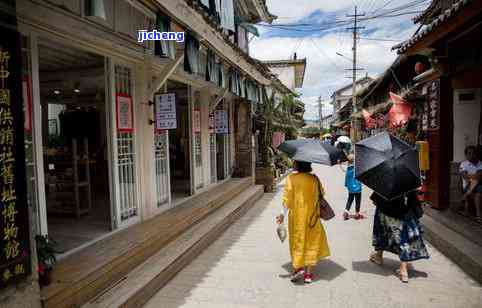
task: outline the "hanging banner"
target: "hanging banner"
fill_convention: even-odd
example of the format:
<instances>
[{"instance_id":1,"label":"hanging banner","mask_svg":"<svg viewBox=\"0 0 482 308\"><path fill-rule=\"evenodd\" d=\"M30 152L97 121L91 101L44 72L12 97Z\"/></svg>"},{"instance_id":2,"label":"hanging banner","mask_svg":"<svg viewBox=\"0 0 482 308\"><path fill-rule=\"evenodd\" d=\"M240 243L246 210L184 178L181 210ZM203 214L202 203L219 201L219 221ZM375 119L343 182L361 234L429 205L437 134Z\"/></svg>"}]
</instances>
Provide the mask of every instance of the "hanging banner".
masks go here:
<instances>
[{"instance_id":1,"label":"hanging banner","mask_svg":"<svg viewBox=\"0 0 482 308\"><path fill-rule=\"evenodd\" d=\"M17 31L5 28L0 26L0 167L0 288L3 288L21 279L30 274L30 250L29 237L30 233L28 207L26 197L26 183L24 133L25 124L24 119L22 91L20 35Z\"/></svg>"},{"instance_id":2,"label":"hanging banner","mask_svg":"<svg viewBox=\"0 0 482 308\"><path fill-rule=\"evenodd\" d=\"M134 129L133 122L133 108L132 99L129 95L121 94L117 94L116 97L117 129L121 132L132 132Z\"/></svg>"},{"instance_id":3,"label":"hanging banner","mask_svg":"<svg viewBox=\"0 0 482 308\"><path fill-rule=\"evenodd\" d=\"M176 110L176 106L175 93L165 93L163 94L158 94L154 96L155 102L155 127L157 131L160 131L168 129L177 129Z\"/></svg>"},{"instance_id":4,"label":"hanging banner","mask_svg":"<svg viewBox=\"0 0 482 308\"><path fill-rule=\"evenodd\" d=\"M391 92L389 93L390 97L393 102L393 105L388 113L389 117L390 125L393 127L399 127L405 125L410 117L412 110L412 108L410 104L402 99L401 97Z\"/></svg>"},{"instance_id":5,"label":"hanging banner","mask_svg":"<svg viewBox=\"0 0 482 308\"><path fill-rule=\"evenodd\" d=\"M226 110L216 110L215 113L215 132L218 134L225 134L229 133L228 122L228 114Z\"/></svg>"},{"instance_id":6,"label":"hanging banner","mask_svg":"<svg viewBox=\"0 0 482 308\"><path fill-rule=\"evenodd\" d=\"M424 130L434 131L439 129L439 115L440 93L440 80L435 80L430 82L427 88L427 98L426 102L424 106L424 110L422 120L422 126Z\"/></svg>"}]
</instances>

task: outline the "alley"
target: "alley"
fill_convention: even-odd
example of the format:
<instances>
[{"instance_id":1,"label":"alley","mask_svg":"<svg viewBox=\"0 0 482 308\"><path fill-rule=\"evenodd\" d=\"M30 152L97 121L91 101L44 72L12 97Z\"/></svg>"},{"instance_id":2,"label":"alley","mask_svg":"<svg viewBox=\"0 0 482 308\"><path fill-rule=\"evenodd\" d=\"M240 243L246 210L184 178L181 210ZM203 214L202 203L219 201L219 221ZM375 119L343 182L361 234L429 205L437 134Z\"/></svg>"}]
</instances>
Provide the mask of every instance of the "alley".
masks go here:
<instances>
[{"instance_id":1,"label":"alley","mask_svg":"<svg viewBox=\"0 0 482 308\"><path fill-rule=\"evenodd\" d=\"M368 198L368 192L364 191L362 208L368 219L343 221L340 216L345 202L345 193L343 185L343 173L338 166L330 167L316 167L316 171L326 189L328 198L339 216L326 224L332 256L320 263L316 269L314 283L310 285L293 285L289 280L290 261L287 241L281 245L275 234L274 216L279 213L283 184L279 185L276 194L267 194L240 220L232 226L214 243L193 262L181 272L147 304L147 308L170 307L480 307L482 300L482 288L445 257L429 245L431 260L415 262L409 284L402 284L394 274L398 264L394 255L388 255L384 267L379 267L366 260L371 250L371 228L374 209Z\"/></svg>"}]
</instances>

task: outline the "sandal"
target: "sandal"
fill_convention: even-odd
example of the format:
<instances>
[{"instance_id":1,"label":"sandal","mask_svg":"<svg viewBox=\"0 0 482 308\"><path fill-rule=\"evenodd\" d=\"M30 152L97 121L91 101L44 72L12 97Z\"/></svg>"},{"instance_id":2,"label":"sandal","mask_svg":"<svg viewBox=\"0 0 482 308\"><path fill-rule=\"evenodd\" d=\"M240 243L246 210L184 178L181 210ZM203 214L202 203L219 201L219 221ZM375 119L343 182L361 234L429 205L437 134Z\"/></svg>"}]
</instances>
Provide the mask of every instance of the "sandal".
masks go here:
<instances>
[{"instance_id":1,"label":"sandal","mask_svg":"<svg viewBox=\"0 0 482 308\"><path fill-rule=\"evenodd\" d=\"M374 252L370 255L369 260L372 262L378 265L383 265L383 258L379 253L375 252Z\"/></svg>"},{"instance_id":2,"label":"sandal","mask_svg":"<svg viewBox=\"0 0 482 308\"><path fill-rule=\"evenodd\" d=\"M290 278L291 282L295 282L304 277L305 273L305 271L302 267L302 269L295 270L292 274Z\"/></svg>"},{"instance_id":3,"label":"sandal","mask_svg":"<svg viewBox=\"0 0 482 308\"><path fill-rule=\"evenodd\" d=\"M399 268L398 270L397 268L396 273L398 277L399 277L400 281L404 283L408 283L409 278L408 277L408 272L402 273Z\"/></svg>"}]
</instances>

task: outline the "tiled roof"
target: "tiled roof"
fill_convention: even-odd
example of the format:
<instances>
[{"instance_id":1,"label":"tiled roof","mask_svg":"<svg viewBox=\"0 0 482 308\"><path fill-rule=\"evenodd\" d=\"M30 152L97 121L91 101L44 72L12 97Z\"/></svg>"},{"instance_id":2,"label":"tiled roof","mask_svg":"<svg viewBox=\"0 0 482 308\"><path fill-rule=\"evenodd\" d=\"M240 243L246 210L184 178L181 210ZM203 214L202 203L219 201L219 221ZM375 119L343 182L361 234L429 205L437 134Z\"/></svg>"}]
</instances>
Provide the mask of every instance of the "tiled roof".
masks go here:
<instances>
[{"instance_id":1,"label":"tiled roof","mask_svg":"<svg viewBox=\"0 0 482 308\"><path fill-rule=\"evenodd\" d=\"M437 29L441 25L461 12L463 8L464 8L474 0L461 0L454 3L451 8L447 10L441 14L429 24L418 33L408 40L400 44L393 47L392 49L398 49L399 54L405 53L410 47L414 45L418 42L423 38Z\"/></svg>"}]
</instances>

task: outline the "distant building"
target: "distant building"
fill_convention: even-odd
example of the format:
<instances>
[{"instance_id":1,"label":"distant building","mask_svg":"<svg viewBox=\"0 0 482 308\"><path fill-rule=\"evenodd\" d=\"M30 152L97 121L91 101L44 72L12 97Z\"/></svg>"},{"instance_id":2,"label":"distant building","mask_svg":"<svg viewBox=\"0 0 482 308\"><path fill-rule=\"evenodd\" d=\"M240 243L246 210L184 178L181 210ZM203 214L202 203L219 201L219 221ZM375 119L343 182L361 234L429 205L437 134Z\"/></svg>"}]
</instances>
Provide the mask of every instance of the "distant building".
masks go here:
<instances>
[{"instance_id":1,"label":"distant building","mask_svg":"<svg viewBox=\"0 0 482 308\"><path fill-rule=\"evenodd\" d=\"M274 73L280 81L290 89L293 90L302 87L304 79L306 67L306 58L302 59L297 59L296 54L295 54L292 60L275 60L263 61L264 64L268 66L272 73Z\"/></svg>"},{"instance_id":2,"label":"distant building","mask_svg":"<svg viewBox=\"0 0 482 308\"><path fill-rule=\"evenodd\" d=\"M324 116L321 121L321 125L322 129L330 129L332 127L334 119L334 115L333 114L329 114L331 115Z\"/></svg>"},{"instance_id":3,"label":"distant building","mask_svg":"<svg viewBox=\"0 0 482 308\"><path fill-rule=\"evenodd\" d=\"M353 91L352 83L351 83L337 90L332 94L333 112L333 125L341 130L345 125L349 124L349 117L352 111L352 95ZM362 91L366 87L371 83L374 79L368 76L366 76L356 81L356 92Z\"/></svg>"}]
</instances>

